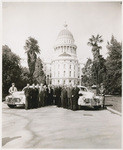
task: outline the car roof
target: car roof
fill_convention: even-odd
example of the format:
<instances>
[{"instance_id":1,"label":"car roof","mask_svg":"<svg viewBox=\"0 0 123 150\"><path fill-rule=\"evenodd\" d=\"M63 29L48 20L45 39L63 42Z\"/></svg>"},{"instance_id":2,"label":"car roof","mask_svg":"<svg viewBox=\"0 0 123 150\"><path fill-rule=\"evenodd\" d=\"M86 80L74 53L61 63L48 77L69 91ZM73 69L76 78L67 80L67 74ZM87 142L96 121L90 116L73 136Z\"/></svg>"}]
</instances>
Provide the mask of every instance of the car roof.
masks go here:
<instances>
[{"instance_id":1,"label":"car roof","mask_svg":"<svg viewBox=\"0 0 123 150\"><path fill-rule=\"evenodd\" d=\"M87 90L87 87L79 85L77 86L80 88L86 88Z\"/></svg>"}]
</instances>

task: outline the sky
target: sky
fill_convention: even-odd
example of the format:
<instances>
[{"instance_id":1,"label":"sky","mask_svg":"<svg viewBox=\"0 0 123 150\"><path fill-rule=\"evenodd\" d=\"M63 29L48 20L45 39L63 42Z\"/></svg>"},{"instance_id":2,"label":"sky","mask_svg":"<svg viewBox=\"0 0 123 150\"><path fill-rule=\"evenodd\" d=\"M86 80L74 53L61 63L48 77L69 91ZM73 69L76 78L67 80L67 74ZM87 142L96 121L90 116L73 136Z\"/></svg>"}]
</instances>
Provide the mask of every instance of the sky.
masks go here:
<instances>
[{"instance_id":1,"label":"sky","mask_svg":"<svg viewBox=\"0 0 123 150\"><path fill-rule=\"evenodd\" d=\"M104 41L101 45L102 49L100 53L106 58L108 53L106 46L108 41L110 41L112 34L120 43L122 39L122 23L121 19L122 7L120 2L4 2L2 10L2 45L8 45L12 51L21 57L21 62L22 66L27 66L27 57L24 48L25 42L30 36L35 38L38 42L41 52L40 56L42 60L46 62L50 62L54 51L53 47L60 31L65 28L63 26L66 21L68 26L68 30L73 34L74 39L77 46L77 55L79 60L84 64L85 64L88 58L93 58L92 54L91 49L87 44L89 38L93 35L97 36L97 34L101 35Z\"/></svg>"}]
</instances>

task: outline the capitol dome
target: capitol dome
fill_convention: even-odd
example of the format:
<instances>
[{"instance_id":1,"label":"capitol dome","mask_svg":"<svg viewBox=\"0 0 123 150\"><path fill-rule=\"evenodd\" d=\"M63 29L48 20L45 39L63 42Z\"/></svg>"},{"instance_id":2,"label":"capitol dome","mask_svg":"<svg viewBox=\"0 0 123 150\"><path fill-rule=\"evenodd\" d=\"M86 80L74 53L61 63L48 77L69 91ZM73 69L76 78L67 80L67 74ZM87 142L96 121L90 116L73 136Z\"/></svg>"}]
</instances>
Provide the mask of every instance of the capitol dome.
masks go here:
<instances>
[{"instance_id":1,"label":"capitol dome","mask_svg":"<svg viewBox=\"0 0 123 150\"><path fill-rule=\"evenodd\" d=\"M67 37L65 38L73 39L73 36L71 32L67 29L63 29L58 35L58 38L62 38Z\"/></svg>"},{"instance_id":2,"label":"capitol dome","mask_svg":"<svg viewBox=\"0 0 123 150\"><path fill-rule=\"evenodd\" d=\"M61 45L67 45L74 44L74 39L72 33L67 29L67 25L65 23L64 28L64 29L60 31L60 33L58 35L57 39L55 43L56 46Z\"/></svg>"}]
</instances>

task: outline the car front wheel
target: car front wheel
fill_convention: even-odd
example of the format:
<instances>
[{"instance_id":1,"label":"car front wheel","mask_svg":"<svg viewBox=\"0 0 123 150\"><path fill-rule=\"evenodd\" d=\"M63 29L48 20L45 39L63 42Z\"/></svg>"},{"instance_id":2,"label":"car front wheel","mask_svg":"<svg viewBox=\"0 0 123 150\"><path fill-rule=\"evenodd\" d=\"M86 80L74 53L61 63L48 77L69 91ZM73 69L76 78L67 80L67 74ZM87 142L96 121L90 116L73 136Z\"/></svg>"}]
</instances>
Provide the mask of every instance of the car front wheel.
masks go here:
<instances>
[{"instance_id":1,"label":"car front wheel","mask_svg":"<svg viewBox=\"0 0 123 150\"><path fill-rule=\"evenodd\" d=\"M8 104L9 109L10 108L13 108L17 105L12 105Z\"/></svg>"}]
</instances>

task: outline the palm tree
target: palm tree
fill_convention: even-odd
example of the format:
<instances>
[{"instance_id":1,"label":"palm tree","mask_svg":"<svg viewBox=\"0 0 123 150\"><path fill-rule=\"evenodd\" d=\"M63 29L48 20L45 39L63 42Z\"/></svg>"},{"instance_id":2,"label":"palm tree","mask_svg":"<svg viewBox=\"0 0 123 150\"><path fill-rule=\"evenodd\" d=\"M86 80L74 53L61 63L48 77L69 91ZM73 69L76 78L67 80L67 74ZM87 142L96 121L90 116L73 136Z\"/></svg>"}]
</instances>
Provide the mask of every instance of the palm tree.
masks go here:
<instances>
[{"instance_id":1,"label":"palm tree","mask_svg":"<svg viewBox=\"0 0 123 150\"><path fill-rule=\"evenodd\" d=\"M89 37L89 42L87 44L90 46L92 46L92 51L94 59L95 61L97 59L100 54L100 51L99 50L103 48L97 44L104 42L103 41L102 36L101 37L98 33L97 36L92 35L90 39Z\"/></svg>"},{"instance_id":2,"label":"palm tree","mask_svg":"<svg viewBox=\"0 0 123 150\"><path fill-rule=\"evenodd\" d=\"M102 35L101 37L98 33L97 36L92 35L90 39L89 37L89 42L87 44L92 47L92 51L94 59L92 68L94 68L94 72L96 73L96 78L97 92L98 95L99 91L99 83L100 85L99 80L99 72L100 68L99 63L100 59L99 61L100 57L99 58L100 54L100 49L102 49L102 47L97 44L99 44L103 42Z\"/></svg>"},{"instance_id":3,"label":"palm tree","mask_svg":"<svg viewBox=\"0 0 123 150\"><path fill-rule=\"evenodd\" d=\"M39 46L38 45L38 41L35 39L31 37L29 37L27 41L26 39L25 47L24 45L25 51L27 54L27 60L30 73L30 76L33 77L33 74L35 70L35 65L37 57L37 54L41 53L40 52Z\"/></svg>"}]
</instances>

